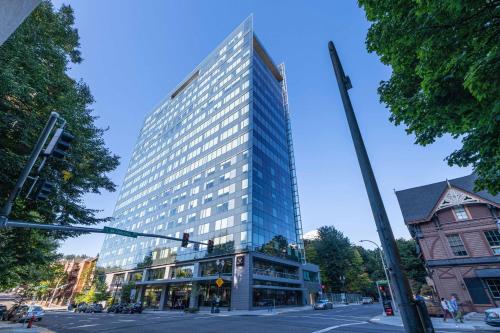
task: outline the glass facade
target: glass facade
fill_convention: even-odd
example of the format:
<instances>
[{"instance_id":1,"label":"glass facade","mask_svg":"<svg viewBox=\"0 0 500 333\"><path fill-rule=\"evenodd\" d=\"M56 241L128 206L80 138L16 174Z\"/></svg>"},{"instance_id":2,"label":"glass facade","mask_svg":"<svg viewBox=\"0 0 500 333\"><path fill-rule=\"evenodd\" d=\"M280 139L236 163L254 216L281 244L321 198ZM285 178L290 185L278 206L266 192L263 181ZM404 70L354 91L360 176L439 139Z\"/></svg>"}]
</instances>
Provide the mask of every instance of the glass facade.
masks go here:
<instances>
[{"instance_id":1,"label":"glass facade","mask_svg":"<svg viewBox=\"0 0 500 333\"><path fill-rule=\"evenodd\" d=\"M155 233L180 238L185 232L190 234L190 240L206 242L211 238L216 246L212 255L254 250L273 255L299 259L301 249L298 236L301 232L294 210L294 193L292 183L290 144L287 129L289 125L284 104L282 76L254 35L251 16L225 39L181 84L146 117L132 156L117 202L111 227L146 233ZM100 254L99 263L110 271L140 268L209 257L205 246L183 248L178 241L140 237L136 239L107 234ZM187 274L187 270L176 269L171 278ZM212 269L207 266L204 271L208 272ZM207 296L213 286L208 286Z\"/></svg>"}]
</instances>

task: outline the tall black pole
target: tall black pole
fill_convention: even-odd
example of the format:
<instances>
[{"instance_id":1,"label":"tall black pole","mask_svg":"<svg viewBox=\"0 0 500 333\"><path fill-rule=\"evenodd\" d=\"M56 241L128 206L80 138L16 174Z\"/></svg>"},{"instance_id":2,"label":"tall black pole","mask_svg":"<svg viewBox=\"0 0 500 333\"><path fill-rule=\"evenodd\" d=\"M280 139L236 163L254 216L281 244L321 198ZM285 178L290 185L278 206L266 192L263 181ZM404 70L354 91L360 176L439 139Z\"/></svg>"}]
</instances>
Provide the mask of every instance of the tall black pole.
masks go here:
<instances>
[{"instance_id":1,"label":"tall black pole","mask_svg":"<svg viewBox=\"0 0 500 333\"><path fill-rule=\"evenodd\" d=\"M418 312L410 287L409 283L401 268L401 261L399 253L388 218L364 144L351 103L348 91L352 86L349 78L345 75L336 50L332 40L328 44L330 56L335 73L355 149L371 207L377 229L385 255L390 277L393 287L403 323L407 333L423 333L427 331L422 324Z\"/></svg>"}]
</instances>

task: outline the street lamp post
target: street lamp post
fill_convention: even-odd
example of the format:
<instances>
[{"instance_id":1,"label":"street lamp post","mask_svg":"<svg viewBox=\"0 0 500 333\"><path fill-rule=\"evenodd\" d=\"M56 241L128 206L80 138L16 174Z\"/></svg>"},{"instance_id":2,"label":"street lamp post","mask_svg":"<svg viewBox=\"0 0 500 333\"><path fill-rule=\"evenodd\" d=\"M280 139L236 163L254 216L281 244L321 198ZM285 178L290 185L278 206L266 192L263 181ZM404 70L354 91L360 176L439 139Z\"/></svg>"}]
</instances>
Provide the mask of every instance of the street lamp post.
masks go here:
<instances>
[{"instance_id":1,"label":"street lamp post","mask_svg":"<svg viewBox=\"0 0 500 333\"><path fill-rule=\"evenodd\" d=\"M387 271L387 269L384 258L383 257L382 250L378 244L370 240L360 240L360 242L368 242L373 244L377 247L380 257L383 269L388 285L391 295L391 302L394 306L396 303L397 302L393 302L392 298L394 297L394 293L392 289L391 284ZM395 306L394 309L397 310L397 306Z\"/></svg>"},{"instance_id":2,"label":"street lamp post","mask_svg":"<svg viewBox=\"0 0 500 333\"><path fill-rule=\"evenodd\" d=\"M341 295L342 299L342 303L345 304L347 303L346 291L345 286L346 279L344 275L343 275L339 277L339 279L342 285L342 291Z\"/></svg>"},{"instance_id":3,"label":"street lamp post","mask_svg":"<svg viewBox=\"0 0 500 333\"><path fill-rule=\"evenodd\" d=\"M221 278L222 271L225 263L224 260L217 259L216 262L216 264L218 272L218 278ZM217 296L215 313L219 313L220 311L219 306L221 298L220 293L220 286L218 286L217 292Z\"/></svg>"}]
</instances>

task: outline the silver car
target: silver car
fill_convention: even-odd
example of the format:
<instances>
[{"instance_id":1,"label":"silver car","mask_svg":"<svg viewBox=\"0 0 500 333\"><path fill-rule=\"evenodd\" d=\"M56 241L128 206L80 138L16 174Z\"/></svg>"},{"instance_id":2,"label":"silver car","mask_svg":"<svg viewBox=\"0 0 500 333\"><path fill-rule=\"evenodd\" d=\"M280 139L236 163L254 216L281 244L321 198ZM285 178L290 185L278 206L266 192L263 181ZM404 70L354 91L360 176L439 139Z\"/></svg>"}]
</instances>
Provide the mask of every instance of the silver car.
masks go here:
<instances>
[{"instance_id":1,"label":"silver car","mask_svg":"<svg viewBox=\"0 0 500 333\"><path fill-rule=\"evenodd\" d=\"M333 309L333 302L332 304L329 300L323 299L325 300L319 300L313 305L314 310L320 310Z\"/></svg>"},{"instance_id":2,"label":"silver car","mask_svg":"<svg viewBox=\"0 0 500 333\"><path fill-rule=\"evenodd\" d=\"M41 321L44 315L44 311L41 306L35 305L30 305L27 310L21 313L18 319L18 322L24 322L29 321L32 317L36 321Z\"/></svg>"},{"instance_id":3,"label":"silver car","mask_svg":"<svg viewBox=\"0 0 500 333\"><path fill-rule=\"evenodd\" d=\"M485 312L485 323L491 326L500 326L500 308L493 308L491 309L487 309Z\"/></svg>"}]
</instances>

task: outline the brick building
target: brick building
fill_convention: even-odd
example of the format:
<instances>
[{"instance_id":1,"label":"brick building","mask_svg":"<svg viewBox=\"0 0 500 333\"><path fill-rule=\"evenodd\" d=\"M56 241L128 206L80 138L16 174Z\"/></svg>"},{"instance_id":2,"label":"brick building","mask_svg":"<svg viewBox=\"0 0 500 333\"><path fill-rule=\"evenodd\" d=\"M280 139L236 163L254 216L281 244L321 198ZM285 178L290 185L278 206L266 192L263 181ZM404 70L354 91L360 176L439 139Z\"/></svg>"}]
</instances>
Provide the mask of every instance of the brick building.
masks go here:
<instances>
[{"instance_id":1,"label":"brick building","mask_svg":"<svg viewBox=\"0 0 500 333\"><path fill-rule=\"evenodd\" d=\"M396 193L403 216L413 238L417 241L419 253L425 261L431 283L438 296L448 298L455 294L466 311L483 311L488 308L500 306L500 199L500 195L493 195L485 191L474 192L475 175L467 176L395 192Z\"/></svg>"}]
</instances>

